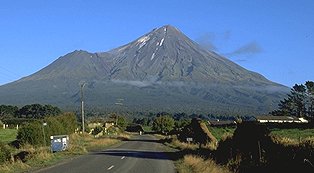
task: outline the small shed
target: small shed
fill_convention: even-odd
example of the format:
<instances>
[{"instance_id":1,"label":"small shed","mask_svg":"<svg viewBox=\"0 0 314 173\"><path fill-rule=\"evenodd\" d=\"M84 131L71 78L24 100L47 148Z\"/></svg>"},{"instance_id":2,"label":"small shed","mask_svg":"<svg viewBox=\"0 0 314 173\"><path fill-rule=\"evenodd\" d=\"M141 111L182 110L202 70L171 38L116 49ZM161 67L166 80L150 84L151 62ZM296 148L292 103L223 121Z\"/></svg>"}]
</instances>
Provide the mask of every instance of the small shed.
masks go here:
<instances>
[{"instance_id":1,"label":"small shed","mask_svg":"<svg viewBox=\"0 0 314 173\"><path fill-rule=\"evenodd\" d=\"M58 135L56 136L52 136L50 137L51 141L51 151L54 152L62 151L66 150L69 146L69 136L67 135Z\"/></svg>"}]
</instances>

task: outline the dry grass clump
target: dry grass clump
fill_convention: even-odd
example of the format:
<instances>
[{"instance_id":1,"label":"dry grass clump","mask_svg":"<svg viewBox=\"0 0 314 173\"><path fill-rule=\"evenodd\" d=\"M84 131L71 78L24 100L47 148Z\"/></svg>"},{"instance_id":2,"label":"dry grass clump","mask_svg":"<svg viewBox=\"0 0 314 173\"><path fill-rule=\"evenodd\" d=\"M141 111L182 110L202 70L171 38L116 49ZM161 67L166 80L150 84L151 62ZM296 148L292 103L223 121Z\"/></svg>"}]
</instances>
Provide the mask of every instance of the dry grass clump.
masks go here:
<instances>
[{"instance_id":1,"label":"dry grass clump","mask_svg":"<svg viewBox=\"0 0 314 173\"><path fill-rule=\"evenodd\" d=\"M306 138L301 142L301 145L305 145L314 149L314 136Z\"/></svg>"},{"instance_id":2,"label":"dry grass clump","mask_svg":"<svg viewBox=\"0 0 314 173\"><path fill-rule=\"evenodd\" d=\"M274 144L280 144L284 146L297 145L299 144L299 140L298 142L297 140L286 137L272 136L271 135L271 140L272 140Z\"/></svg>"},{"instance_id":3,"label":"dry grass clump","mask_svg":"<svg viewBox=\"0 0 314 173\"><path fill-rule=\"evenodd\" d=\"M206 160L198 156L190 155L186 155L183 159L182 164L179 164L178 167L178 172L181 173L191 172L200 173L231 173L227 168L216 164L213 160L210 159Z\"/></svg>"},{"instance_id":4,"label":"dry grass clump","mask_svg":"<svg viewBox=\"0 0 314 173\"><path fill-rule=\"evenodd\" d=\"M131 135L127 133L122 133L118 134L115 138L122 140L127 140L131 138Z\"/></svg>"},{"instance_id":5,"label":"dry grass clump","mask_svg":"<svg viewBox=\"0 0 314 173\"><path fill-rule=\"evenodd\" d=\"M188 149L193 150L197 149L199 147L198 144L191 143L181 142L177 139L175 138L174 137L171 143L172 146L173 144L173 146L182 150Z\"/></svg>"},{"instance_id":6,"label":"dry grass clump","mask_svg":"<svg viewBox=\"0 0 314 173\"><path fill-rule=\"evenodd\" d=\"M45 165L50 161L54 159L55 157L50 151L48 147L36 147L29 145L25 145L17 152L21 151L21 153L25 153L24 154L23 158L16 158L12 156L11 160L1 165L0 166L0 172L8 173L15 172L19 172L28 170L33 167L40 167Z\"/></svg>"},{"instance_id":7,"label":"dry grass clump","mask_svg":"<svg viewBox=\"0 0 314 173\"><path fill-rule=\"evenodd\" d=\"M211 150L212 151L217 150L218 144L218 142L209 142L211 143L207 143L205 146L204 144L202 148Z\"/></svg>"},{"instance_id":8,"label":"dry grass clump","mask_svg":"<svg viewBox=\"0 0 314 173\"><path fill-rule=\"evenodd\" d=\"M27 144L25 144L25 145L21 147L20 151L24 151L23 152L28 154L24 156L27 157L28 162L44 162L44 161L52 159L54 157L50 150L50 147L35 147L31 145Z\"/></svg>"},{"instance_id":9,"label":"dry grass clump","mask_svg":"<svg viewBox=\"0 0 314 173\"><path fill-rule=\"evenodd\" d=\"M314 148L314 137L308 137L304 139L303 138L300 142L300 140L294 139L288 137L272 136L271 137L271 138L274 144L279 144L283 146L305 146Z\"/></svg>"},{"instance_id":10,"label":"dry grass clump","mask_svg":"<svg viewBox=\"0 0 314 173\"><path fill-rule=\"evenodd\" d=\"M95 138L94 136L87 134L72 134L70 137L70 146L68 152L75 154L82 154L86 153L91 150L95 150L104 148L104 147L112 145L120 141L118 139L113 138L103 137ZM128 136L126 135L122 137L125 138Z\"/></svg>"},{"instance_id":11,"label":"dry grass clump","mask_svg":"<svg viewBox=\"0 0 314 173\"><path fill-rule=\"evenodd\" d=\"M118 142L120 141L118 139L104 138L97 138L97 139L90 141L88 145L86 147L87 150L95 150L104 148L104 147L112 145L117 143Z\"/></svg>"},{"instance_id":12,"label":"dry grass clump","mask_svg":"<svg viewBox=\"0 0 314 173\"><path fill-rule=\"evenodd\" d=\"M172 137L172 139L170 145L175 148L182 150L194 150L199 149L199 144L195 143L182 142L175 137ZM212 151L216 150L217 148L217 143L211 142L206 144L204 144L206 145L202 144L202 148L204 149L208 149Z\"/></svg>"},{"instance_id":13,"label":"dry grass clump","mask_svg":"<svg viewBox=\"0 0 314 173\"><path fill-rule=\"evenodd\" d=\"M37 149L36 150L35 152L31 154L32 159L36 159L36 161L40 161L42 162L46 160L52 159L52 157L54 157L50 150L48 150L50 149L45 147L41 147Z\"/></svg>"},{"instance_id":14,"label":"dry grass clump","mask_svg":"<svg viewBox=\"0 0 314 173\"><path fill-rule=\"evenodd\" d=\"M23 161L17 160L15 161L7 162L1 165L0 166L0 172L3 173L13 173L18 171L19 170L27 170L31 168L28 164L21 162Z\"/></svg>"}]
</instances>

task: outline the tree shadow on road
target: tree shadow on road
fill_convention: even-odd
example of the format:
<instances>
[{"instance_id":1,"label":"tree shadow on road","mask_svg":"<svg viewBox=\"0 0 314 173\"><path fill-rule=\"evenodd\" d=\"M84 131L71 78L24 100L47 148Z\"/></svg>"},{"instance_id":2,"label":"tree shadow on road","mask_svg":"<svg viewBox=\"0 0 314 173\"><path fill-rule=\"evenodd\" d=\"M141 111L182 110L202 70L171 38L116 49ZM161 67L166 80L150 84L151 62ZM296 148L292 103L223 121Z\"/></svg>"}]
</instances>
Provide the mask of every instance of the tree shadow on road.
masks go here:
<instances>
[{"instance_id":1,"label":"tree shadow on road","mask_svg":"<svg viewBox=\"0 0 314 173\"><path fill-rule=\"evenodd\" d=\"M205 152L209 154L205 154L206 156L211 157L211 152L210 154L208 150L192 150L170 151L166 152L160 151L138 150L129 150L121 149L123 150L115 149L111 149L113 150L109 150L97 152L92 153L92 154L97 155L107 155L119 157L128 157L146 159L166 160L169 160L176 161L184 157L184 155L189 154L200 155L204 155Z\"/></svg>"},{"instance_id":2,"label":"tree shadow on road","mask_svg":"<svg viewBox=\"0 0 314 173\"><path fill-rule=\"evenodd\" d=\"M174 153L166 152L150 151L132 150L105 150L107 151L97 152L96 152L92 154L99 155L107 155L120 157L124 157L129 158L127 157L137 158L148 159L165 160L173 160L168 156Z\"/></svg>"},{"instance_id":3,"label":"tree shadow on road","mask_svg":"<svg viewBox=\"0 0 314 173\"><path fill-rule=\"evenodd\" d=\"M162 141L157 139L125 139L122 141L129 141L134 142L132 141L145 142L160 143L162 143Z\"/></svg>"}]
</instances>

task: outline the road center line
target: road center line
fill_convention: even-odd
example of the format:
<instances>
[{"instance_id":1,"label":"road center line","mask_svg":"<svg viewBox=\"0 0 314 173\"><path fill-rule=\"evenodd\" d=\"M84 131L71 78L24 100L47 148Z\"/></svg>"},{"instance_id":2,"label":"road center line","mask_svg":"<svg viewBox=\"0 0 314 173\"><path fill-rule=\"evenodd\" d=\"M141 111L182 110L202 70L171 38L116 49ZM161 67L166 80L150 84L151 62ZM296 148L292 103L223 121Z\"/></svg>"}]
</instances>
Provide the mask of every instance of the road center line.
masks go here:
<instances>
[{"instance_id":1,"label":"road center line","mask_svg":"<svg viewBox=\"0 0 314 173\"><path fill-rule=\"evenodd\" d=\"M126 157L124 156L120 159L122 160Z\"/></svg>"},{"instance_id":2,"label":"road center line","mask_svg":"<svg viewBox=\"0 0 314 173\"><path fill-rule=\"evenodd\" d=\"M107 170L112 170L110 169L114 168L114 165L110 166Z\"/></svg>"}]
</instances>

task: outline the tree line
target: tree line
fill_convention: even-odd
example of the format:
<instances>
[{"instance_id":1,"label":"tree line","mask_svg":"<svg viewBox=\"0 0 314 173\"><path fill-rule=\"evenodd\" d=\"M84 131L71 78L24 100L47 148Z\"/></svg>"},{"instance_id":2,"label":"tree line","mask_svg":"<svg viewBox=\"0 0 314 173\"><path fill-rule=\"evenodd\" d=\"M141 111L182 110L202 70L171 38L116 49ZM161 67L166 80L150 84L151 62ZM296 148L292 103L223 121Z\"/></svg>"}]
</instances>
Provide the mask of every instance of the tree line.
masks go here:
<instances>
[{"instance_id":1,"label":"tree line","mask_svg":"<svg viewBox=\"0 0 314 173\"><path fill-rule=\"evenodd\" d=\"M278 106L278 109L270 113L274 115L291 116L302 117L314 120L314 82L312 81L306 81L305 84L296 84L292 87L290 92L285 99L281 100Z\"/></svg>"},{"instance_id":2,"label":"tree line","mask_svg":"<svg viewBox=\"0 0 314 173\"><path fill-rule=\"evenodd\" d=\"M62 112L61 111L59 108L48 104L49 105L33 104L29 104L31 105L26 105L20 108L16 107L18 106L6 105L0 105L0 119L11 117L18 118L28 118L39 119L44 118L44 117L49 115L52 116L58 115Z\"/></svg>"}]
</instances>

